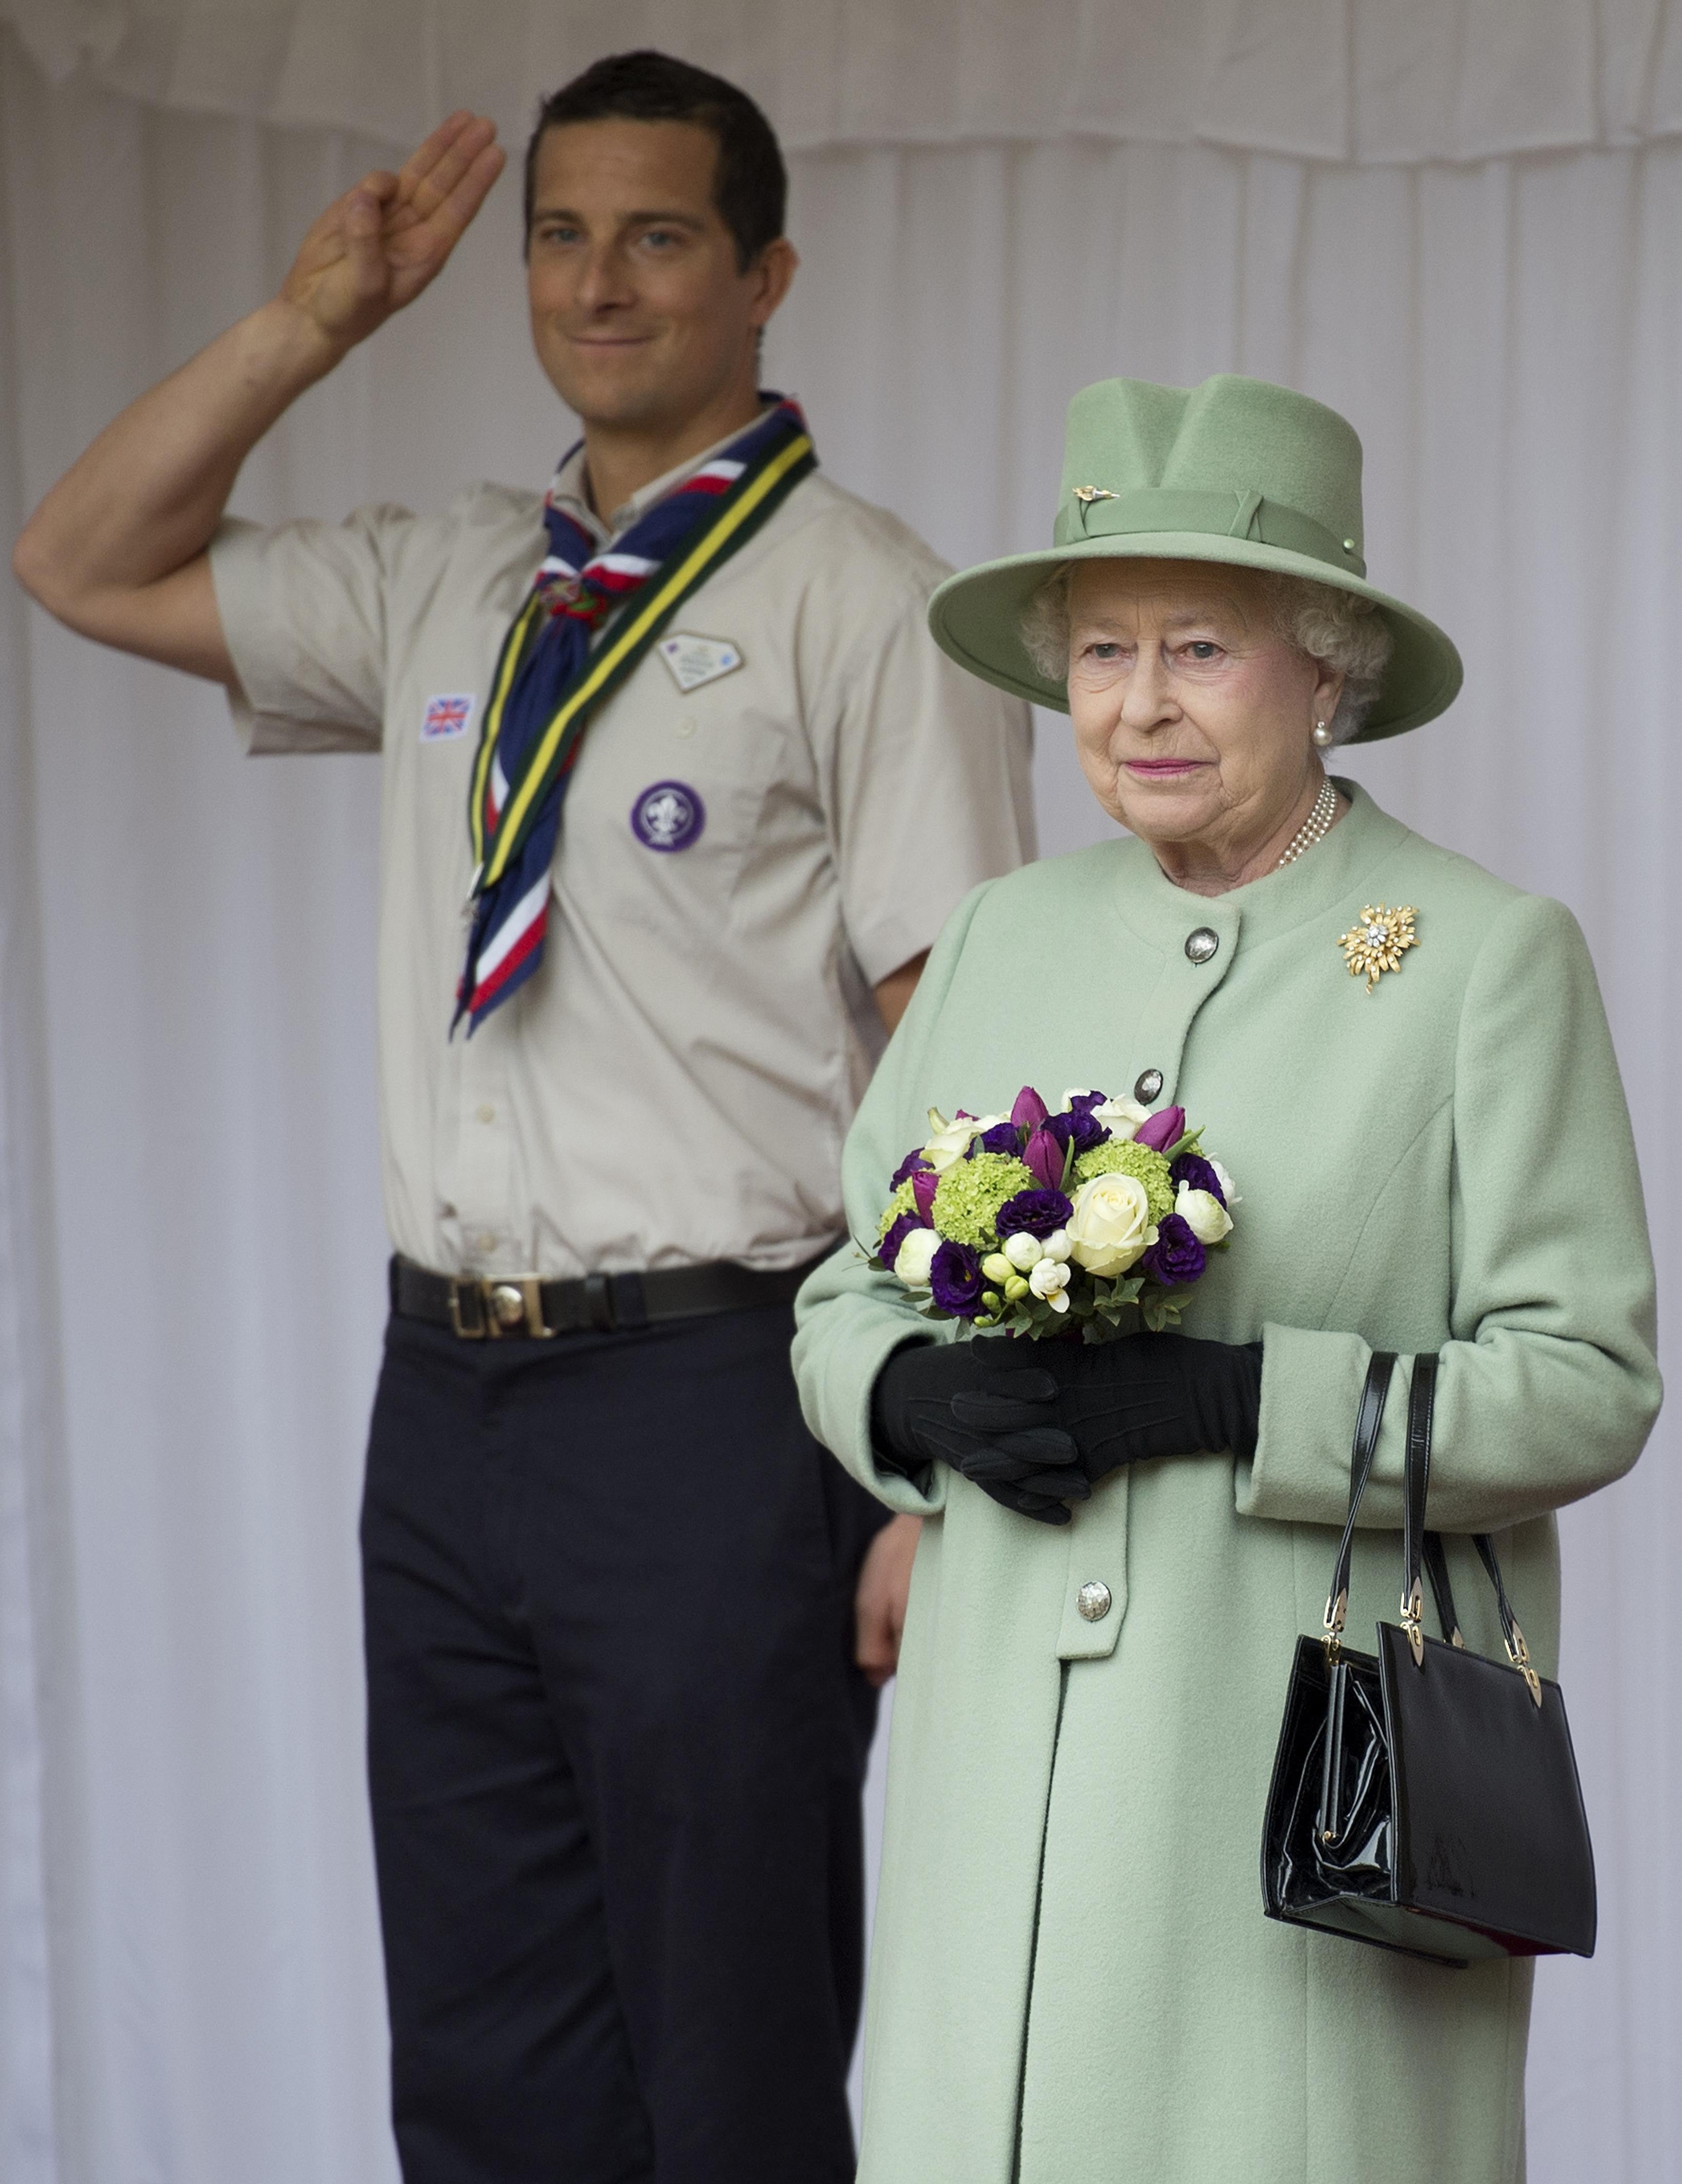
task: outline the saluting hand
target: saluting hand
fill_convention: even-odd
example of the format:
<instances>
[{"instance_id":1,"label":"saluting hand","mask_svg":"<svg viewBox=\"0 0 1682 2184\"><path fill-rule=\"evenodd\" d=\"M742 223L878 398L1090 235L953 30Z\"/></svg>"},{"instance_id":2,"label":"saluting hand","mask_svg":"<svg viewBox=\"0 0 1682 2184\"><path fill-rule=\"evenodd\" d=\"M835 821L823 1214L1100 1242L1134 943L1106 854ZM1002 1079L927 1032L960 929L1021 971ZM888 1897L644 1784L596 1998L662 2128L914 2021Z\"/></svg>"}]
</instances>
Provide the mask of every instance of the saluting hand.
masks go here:
<instances>
[{"instance_id":1,"label":"saluting hand","mask_svg":"<svg viewBox=\"0 0 1682 2184\"><path fill-rule=\"evenodd\" d=\"M463 109L452 114L420 145L397 174L377 170L367 175L325 211L308 232L281 291L281 299L298 308L336 348L343 350L366 338L393 313L413 301L437 275L504 168L506 154L495 142L495 124Z\"/></svg>"}]
</instances>

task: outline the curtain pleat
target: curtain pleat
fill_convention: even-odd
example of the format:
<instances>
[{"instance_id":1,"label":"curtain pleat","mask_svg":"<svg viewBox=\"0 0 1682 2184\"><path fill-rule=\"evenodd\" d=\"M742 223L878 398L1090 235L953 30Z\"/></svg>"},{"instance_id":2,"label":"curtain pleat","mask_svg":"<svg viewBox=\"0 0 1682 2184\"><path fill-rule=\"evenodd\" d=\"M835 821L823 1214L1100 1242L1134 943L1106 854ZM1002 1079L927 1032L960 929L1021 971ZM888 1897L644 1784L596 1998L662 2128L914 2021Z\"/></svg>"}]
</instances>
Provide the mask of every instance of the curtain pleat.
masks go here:
<instances>
[{"instance_id":1,"label":"curtain pleat","mask_svg":"<svg viewBox=\"0 0 1682 2184\"><path fill-rule=\"evenodd\" d=\"M0 10L55 81L81 77L159 105L309 126L338 125L401 144L456 104L490 112L514 135L528 127L535 98L604 54L651 44L725 74L762 99L789 148L1058 140L1079 133L1110 141L1206 143L1334 162L1412 164L1645 141L1682 130L1682 0L0 0Z\"/></svg>"},{"instance_id":2,"label":"curtain pleat","mask_svg":"<svg viewBox=\"0 0 1682 2184\"><path fill-rule=\"evenodd\" d=\"M4 1953L0 1966L0 2169L29 2184L376 2184L395 2176L384 2120L384 2024L363 1786L355 1528L361 1448L382 1313L371 1039L378 769L354 758L241 761L214 691L79 643L31 614L0 677L0 1596ZM1348 414L1366 442L1370 566L1456 635L1468 663L1465 696L1443 722L1346 761L1389 809L1581 916L1601 976L1635 1117L1664 1290L1677 1277L1679 974L1668 897L1678 787L1674 715L1682 142L1411 167L1220 148L1182 135L799 152L790 223L804 267L768 343L769 377L806 402L827 467L964 562L1040 541L1052 515L1066 399L1090 378L1120 372L1184 383L1231 368L1288 381ZM120 404L270 289L320 204L384 153L371 139L152 107L101 87L86 56L58 89L0 35L10 289L1 473L25 506ZM1540 1969L1530 2087L1532 2180L1665 2184L1682 2172L1681 1884L1660 1850L1682 1795L1677 1666L1661 1634L1682 1539L1675 1425L1625 1484L1565 1515L1567 1685L1600 1862L1600 1955ZM516 184L505 179L437 287L302 402L247 465L235 505L265 521L381 498L430 508L473 476L542 485L571 429L530 356L521 286ZM1036 762L1043 843L1053 853L1102 832L1057 718L1044 718ZM449 11L404 7L424 33L415 98L450 86ZM1626 50L1559 58L1573 98L1635 81ZM1385 48L1378 8L1345 19L1401 87L1440 64ZM866 100L855 9L830 25L841 100ZM1511 56L1498 6L1465 0L1455 34ZM1298 1082L1257 1089L1312 1128L1312 1056ZM1126 58L1072 7L1095 75ZM1246 13L1232 5L1225 54L1238 83ZM549 57L524 9L486 10Z\"/></svg>"}]
</instances>

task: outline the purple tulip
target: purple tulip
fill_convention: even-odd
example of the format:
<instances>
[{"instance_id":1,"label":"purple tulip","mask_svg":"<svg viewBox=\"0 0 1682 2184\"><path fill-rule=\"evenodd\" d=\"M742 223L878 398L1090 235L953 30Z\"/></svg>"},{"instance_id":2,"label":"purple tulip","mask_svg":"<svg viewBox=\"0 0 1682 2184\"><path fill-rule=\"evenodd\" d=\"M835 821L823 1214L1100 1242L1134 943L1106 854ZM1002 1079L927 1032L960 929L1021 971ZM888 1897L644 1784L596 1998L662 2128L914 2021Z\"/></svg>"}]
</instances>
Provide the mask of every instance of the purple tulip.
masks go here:
<instances>
[{"instance_id":1,"label":"purple tulip","mask_svg":"<svg viewBox=\"0 0 1682 2184\"><path fill-rule=\"evenodd\" d=\"M930 1225L915 1213L906 1213L896 1219L884 1234L878 1249L878 1255L885 1267L891 1270L895 1265L899 1251L909 1233Z\"/></svg>"},{"instance_id":2,"label":"purple tulip","mask_svg":"<svg viewBox=\"0 0 1682 2184\"><path fill-rule=\"evenodd\" d=\"M1183 1217L1170 1213L1159 1223L1157 1242L1144 1253L1139 1264L1144 1273L1166 1289L1185 1287L1200 1279L1206 1266L1206 1250Z\"/></svg>"},{"instance_id":3,"label":"purple tulip","mask_svg":"<svg viewBox=\"0 0 1682 2184\"><path fill-rule=\"evenodd\" d=\"M1001 1240L1012 1233L1025 1233L1042 1240L1065 1225L1073 1214L1072 1202L1061 1190L1049 1189L1021 1192L1002 1205L995 1218L995 1229Z\"/></svg>"},{"instance_id":4,"label":"purple tulip","mask_svg":"<svg viewBox=\"0 0 1682 2184\"><path fill-rule=\"evenodd\" d=\"M1186 1153L1176 1159L1170 1167L1170 1179L1178 1187L1184 1185L1211 1195L1224 1207L1227 1202L1216 1171L1207 1160L1196 1154Z\"/></svg>"},{"instance_id":5,"label":"purple tulip","mask_svg":"<svg viewBox=\"0 0 1682 2184\"><path fill-rule=\"evenodd\" d=\"M899 1185L917 1172L929 1168L931 1165L920 1150L914 1150L906 1156L891 1178L890 1188L897 1190Z\"/></svg>"},{"instance_id":6,"label":"purple tulip","mask_svg":"<svg viewBox=\"0 0 1682 2184\"><path fill-rule=\"evenodd\" d=\"M1014 1122L1006 1122L994 1126L972 1141L969 1150L971 1156L977 1151L1016 1156L1020 1153L1023 1134L1022 1128Z\"/></svg>"},{"instance_id":7,"label":"purple tulip","mask_svg":"<svg viewBox=\"0 0 1682 2184\"><path fill-rule=\"evenodd\" d=\"M930 1219L935 1195L938 1186L939 1176L931 1167L916 1172L911 1178L915 1204L917 1212L925 1223Z\"/></svg>"},{"instance_id":8,"label":"purple tulip","mask_svg":"<svg viewBox=\"0 0 1682 2184\"><path fill-rule=\"evenodd\" d=\"M1045 1190L1061 1190L1066 1167L1065 1148L1050 1129L1043 1123L1031 1131L1020 1157Z\"/></svg>"},{"instance_id":9,"label":"purple tulip","mask_svg":"<svg viewBox=\"0 0 1682 2184\"><path fill-rule=\"evenodd\" d=\"M933 1300L940 1309L958 1318L972 1318L979 1314L983 1284L978 1254L968 1246L950 1240L942 1243L933 1256L930 1270Z\"/></svg>"},{"instance_id":10,"label":"purple tulip","mask_svg":"<svg viewBox=\"0 0 1682 2184\"><path fill-rule=\"evenodd\" d=\"M1160 1152L1174 1144L1185 1134L1185 1112L1182 1106L1173 1106L1149 1117L1136 1133L1135 1140L1139 1145Z\"/></svg>"},{"instance_id":11,"label":"purple tulip","mask_svg":"<svg viewBox=\"0 0 1682 2184\"><path fill-rule=\"evenodd\" d=\"M1010 1117L1011 1121L1031 1132L1046 1120L1048 1111L1045 1102L1032 1086L1023 1086L1016 1097Z\"/></svg>"}]
</instances>

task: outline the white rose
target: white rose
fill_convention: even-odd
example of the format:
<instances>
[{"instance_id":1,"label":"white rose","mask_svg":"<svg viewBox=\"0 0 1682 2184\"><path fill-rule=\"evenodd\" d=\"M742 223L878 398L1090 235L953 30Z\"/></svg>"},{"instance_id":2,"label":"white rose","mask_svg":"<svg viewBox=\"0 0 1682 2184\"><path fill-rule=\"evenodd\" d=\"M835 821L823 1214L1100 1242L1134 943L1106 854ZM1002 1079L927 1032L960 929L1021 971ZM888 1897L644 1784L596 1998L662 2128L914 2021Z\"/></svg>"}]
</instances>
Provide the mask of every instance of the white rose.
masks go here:
<instances>
[{"instance_id":1,"label":"white rose","mask_svg":"<svg viewBox=\"0 0 1682 2184\"><path fill-rule=\"evenodd\" d=\"M892 1271L908 1289L927 1289L930 1287L932 1260L942 1240L933 1228L918 1228L909 1231L902 1242Z\"/></svg>"},{"instance_id":2,"label":"white rose","mask_svg":"<svg viewBox=\"0 0 1682 2184\"><path fill-rule=\"evenodd\" d=\"M1067 1264L1046 1258L1037 1262L1028 1278L1030 1289L1035 1295L1048 1302L1055 1312L1066 1312L1068 1308L1068 1300L1066 1293L1071 1277Z\"/></svg>"},{"instance_id":3,"label":"white rose","mask_svg":"<svg viewBox=\"0 0 1682 2184\"><path fill-rule=\"evenodd\" d=\"M1156 1238L1156 1231L1150 1218L1149 1200L1143 1183L1123 1173L1106 1173L1092 1178L1077 1194L1066 1232L1072 1256L1094 1276L1112 1277L1130 1268Z\"/></svg>"},{"instance_id":4,"label":"white rose","mask_svg":"<svg viewBox=\"0 0 1682 2184\"><path fill-rule=\"evenodd\" d=\"M1227 1206L1230 1208L1241 1201L1230 1176L1218 1160L1211 1159L1209 1163L1215 1173Z\"/></svg>"},{"instance_id":5,"label":"white rose","mask_svg":"<svg viewBox=\"0 0 1682 2184\"><path fill-rule=\"evenodd\" d=\"M1004 1256L1016 1270L1026 1273L1047 1255L1040 1240L1023 1231L1017 1231L1005 1239L1001 1247Z\"/></svg>"},{"instance_id":6,"label":"white rose","mask_svg":"<svg viewBox=\"0 0 1682 2184\"><path fill-rule=\"evenodd\" d=\"M1000 1115L958 1118L948 1123L937 1108L929 1109L928 1117L932 1135L922 1151L936 1172L942 1174L962 1159L973 1137L1010 1118Z\"/></svg>"},{"instance_id":7,"label":"white rose","mask_svg":"<svg viewBox=\"0 0 1682 2184\"><path fill-rule=\"evenodd\" d=\"M1071 1251L1070 1240L1067 1229L1058 1228L1042 1241L1042 1256L1058 1262L1064 1262L1069 1259Z\"/></svg>"},{"instance_id":8,"label":"white rose","mask_svg":"<svg viewBox=\"0 0 1682 2184\"><path fill-rule=\"evenodd\" d=\"M1095 1121L1107 1128L1114 1138L1119 1140L1131 1140L1150 1112L1149 1109L1128 1098L1112 1098L1105 1100L1090 1111ZM1064 1097L1064 1106L1070 1106L1076 1097L1084 1095L1068 1091Z\"/></svg>"},{"instance_id":9,"label":"white rose","mask_svg":"<svg viewBox=\"0 0 1682 2184\"><path fill-rule=\"evenodd\" d=\"M1206 1246L1217 1244L1230 1233L1234 1224L1226 1209L1213 1194L1183 1184L1178 1187L1174 1211L1186 1223L1197 1240Z\"/></svg>"}]
</instances>

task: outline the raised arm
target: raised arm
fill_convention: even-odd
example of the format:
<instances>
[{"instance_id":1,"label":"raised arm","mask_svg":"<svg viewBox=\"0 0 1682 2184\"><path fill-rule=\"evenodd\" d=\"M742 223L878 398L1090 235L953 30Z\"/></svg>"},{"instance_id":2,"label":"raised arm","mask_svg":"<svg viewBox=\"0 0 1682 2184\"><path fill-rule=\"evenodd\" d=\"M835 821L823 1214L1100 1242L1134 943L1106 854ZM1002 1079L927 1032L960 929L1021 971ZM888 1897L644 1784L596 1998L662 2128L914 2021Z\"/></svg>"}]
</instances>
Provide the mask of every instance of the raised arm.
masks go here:
<instances>
[{"instance_id":1,"label":"raised arm","mask_svg":"<svg viewBox=\"0 0 1682 2184\"><path fill-rule=\"evenodd\" d=\"M499 174L504 159L491 121L459 111L423 142L398 173L371 172L327 209L309 231L279 293L120 414L44 498L16 542L13 566L19 582L46 610L81 634L231 686L237 680L218 616L206 552L247 454L297 398L434 279Z\"/></svg>"}]
</instances>

